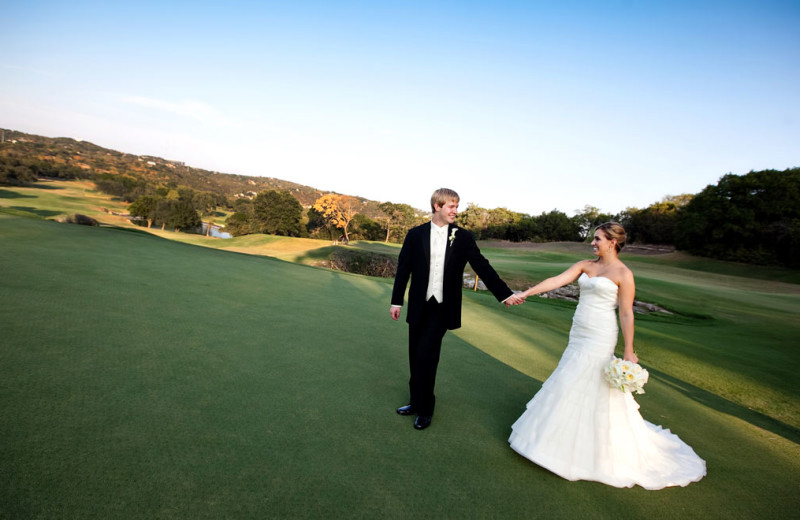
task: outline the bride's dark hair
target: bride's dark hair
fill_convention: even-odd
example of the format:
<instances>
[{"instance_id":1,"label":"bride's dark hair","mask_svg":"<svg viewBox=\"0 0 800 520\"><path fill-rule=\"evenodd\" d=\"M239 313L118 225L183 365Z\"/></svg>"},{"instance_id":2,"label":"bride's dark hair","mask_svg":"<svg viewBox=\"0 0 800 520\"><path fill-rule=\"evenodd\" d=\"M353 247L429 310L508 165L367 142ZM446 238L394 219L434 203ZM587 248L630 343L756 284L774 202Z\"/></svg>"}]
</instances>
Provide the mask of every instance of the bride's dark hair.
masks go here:
<instances>
[{"instance_id":1,"label":"bride's dark hair","mask_svg":"<svg viewBox=\"0 0 800 520\"><path fill-rule=\"evenodd\" d=\"M616 250L618 254L621 251L625 244L626 240L626 233L623 227L619 223L613 222L609 222L598 225L596 228L597 231L602 231L608 240L616 239Z\"/></svg>"}]
</instances>

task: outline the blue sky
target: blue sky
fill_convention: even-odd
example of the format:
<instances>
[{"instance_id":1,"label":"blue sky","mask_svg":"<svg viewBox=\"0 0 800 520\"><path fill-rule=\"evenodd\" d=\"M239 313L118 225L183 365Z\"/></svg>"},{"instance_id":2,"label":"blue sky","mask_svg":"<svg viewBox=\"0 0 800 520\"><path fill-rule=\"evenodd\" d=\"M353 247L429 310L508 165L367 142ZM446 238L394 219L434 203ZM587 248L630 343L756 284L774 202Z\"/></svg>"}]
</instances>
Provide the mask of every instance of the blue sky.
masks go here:
<instances>
[{"instance_id":1,"label":"blue sky","mask_svg":"<svg viewBox=\"0 0 800 520\"><path fill-rule=\"evenodd\" d=\"M800 1L652 2L639 1L491 2L257 2L227 1L47 2L31 0L23 2L2 1L0 24L0 126L42 135L74 137L128 153L159 156L215 171L275 177L329 190L426 208L431 191L444 185L460 192L463 202L533 214L556 209L572 214L589 204L608 212L649 205L667 195L697 192L727 173L800 167Z\"/></svg>"}]
</instances>

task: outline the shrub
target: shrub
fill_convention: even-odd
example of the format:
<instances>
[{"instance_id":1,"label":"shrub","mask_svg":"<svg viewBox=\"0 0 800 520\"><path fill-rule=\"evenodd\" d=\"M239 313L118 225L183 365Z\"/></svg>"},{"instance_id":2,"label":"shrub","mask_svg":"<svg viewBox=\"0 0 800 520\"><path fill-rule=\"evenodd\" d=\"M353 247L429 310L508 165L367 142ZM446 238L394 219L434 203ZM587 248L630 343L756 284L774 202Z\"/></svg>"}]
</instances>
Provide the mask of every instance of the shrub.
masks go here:
<instances>
[{"instance_id":1,"label":"shrub","mask_svg":"<svg viewBox=\"0 0 800 520\"><path fill-rule=\"evenodd\" d=\"M330 268L335 270L371 276L388 278L394 277L397 266L397 259L393 257L376 253L349 249L340 248L329 255Z\"/></svg>"},{"instance_id":2,"label":"shrub","mask_svg":"<svg viewBox=\"0 0 800 520\"><path fill-rule=\"evenodd\" d=\"M99 226L99 222L95 219L91 217L85 215L79 214L75 214L66 217L65 222L67 223L83 225L95 226Z\"/></svg>"}]
</instances>

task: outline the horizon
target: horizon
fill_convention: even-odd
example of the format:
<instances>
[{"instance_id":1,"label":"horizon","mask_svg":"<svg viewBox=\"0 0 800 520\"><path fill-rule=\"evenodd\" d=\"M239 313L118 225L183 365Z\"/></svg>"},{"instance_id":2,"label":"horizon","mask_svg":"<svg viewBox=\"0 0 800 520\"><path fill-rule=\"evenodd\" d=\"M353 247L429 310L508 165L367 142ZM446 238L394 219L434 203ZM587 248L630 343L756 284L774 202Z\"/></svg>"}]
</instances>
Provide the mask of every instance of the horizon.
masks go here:
<instances>
[{"instance_id":1,"label":"horizon","mask_svg":"<svg viewBox=\"0 0 800 520\"><path fill-rule=\"evenodd\" d=\"M580 0L556 6L507 1L501 3L375 6L351 2L276 4L229 3L224 6L150 2L103 6L45 1L7 6L0 24L0 42L13 51L1 57L0 125L37 135L73 138L127 153L180 161L195 168L228 174L272 177L320 189L426 208L431 191L444 185L456 190L466 204L534 215L555 209L571 215L591 205L607 213L646 207L668 196L697 193L726 174L798 167L800 132L800 43L798 2L672 2L654 5L618 1L602 6Z\"/></svg>"}]
</instances>

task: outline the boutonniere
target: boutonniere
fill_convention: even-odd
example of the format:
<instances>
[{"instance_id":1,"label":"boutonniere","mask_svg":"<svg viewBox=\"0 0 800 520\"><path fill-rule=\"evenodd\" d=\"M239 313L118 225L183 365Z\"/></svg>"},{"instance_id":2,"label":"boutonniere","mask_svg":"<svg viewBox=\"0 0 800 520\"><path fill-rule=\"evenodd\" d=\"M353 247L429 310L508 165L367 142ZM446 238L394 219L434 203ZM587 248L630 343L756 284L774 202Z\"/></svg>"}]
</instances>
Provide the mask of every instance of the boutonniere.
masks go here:
<instances>
[{"instance_id":1,"label":"boutonniere","mask_svg":"<svg viewBox=\"0 0 800 520\"><path fill-rule=\"evenodd\" d=\"M450 246L452 246L454 241L455 241L456 237L457 228L453 228L449 237L449 242Z\"/></svg>"}]
</instances>

